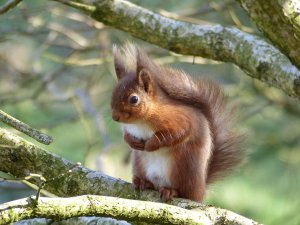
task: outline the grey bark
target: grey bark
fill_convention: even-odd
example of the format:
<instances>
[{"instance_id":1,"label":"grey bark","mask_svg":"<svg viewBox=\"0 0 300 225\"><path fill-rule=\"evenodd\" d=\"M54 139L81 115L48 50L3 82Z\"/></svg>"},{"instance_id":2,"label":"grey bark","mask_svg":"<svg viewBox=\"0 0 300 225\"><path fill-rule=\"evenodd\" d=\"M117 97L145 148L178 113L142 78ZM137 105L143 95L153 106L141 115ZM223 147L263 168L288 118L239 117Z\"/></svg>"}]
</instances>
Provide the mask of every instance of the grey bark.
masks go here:
<instances>
[{"instance_id":1,"label":"grey bark","mask_svg":"<svg viewBox=\"0 0 300 225\"><path fill-rule=\"evenodd\" d=\"M177 53L187 55L200 56L220 61L233 63L240 67L244 72L250 76L282 90L288 95L300 98L300 72L283 53L263 39L253 35L243 32L235 27L226 27L219 25L199 25L175 20L158 14L138 6L126 1L116 0L95 0L92 5L89 1L68 1L54 0L81 10L96 20L108 25L124 31L138 38L154 44Z\"/></svg>"}]
</instances>

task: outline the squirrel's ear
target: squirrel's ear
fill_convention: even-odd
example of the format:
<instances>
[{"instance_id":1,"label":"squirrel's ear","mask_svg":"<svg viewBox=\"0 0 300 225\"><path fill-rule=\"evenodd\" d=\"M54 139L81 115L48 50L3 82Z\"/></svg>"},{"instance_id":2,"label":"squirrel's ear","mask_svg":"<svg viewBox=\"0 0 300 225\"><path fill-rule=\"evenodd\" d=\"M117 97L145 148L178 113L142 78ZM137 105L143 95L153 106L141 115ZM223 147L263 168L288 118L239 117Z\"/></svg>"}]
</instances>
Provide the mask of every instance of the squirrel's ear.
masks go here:
<instances>
[{"instance_id":1,"label":"squirrel's ear","mask_svg":"<svg viewBox=\"0 0 300 225\"><path fill-rule=\"evenodd\" d=\"M113 50L114 64L116 75L119 81L126 73L126 68L120 51L116 45L114 45L113 48Z\"/></svg>"},{"instance_id":2,"label":"squirrel's ear","mask_svg":"<svg viewBox=\"0 0 300 225\"><path fill-rule=\"evenodd\" d=\"M149 69L149 65L151 65L151 61L148 57L146 53L141 49L139 48L134 49L136 50L136 74L138 74L143 70L147 68L148 69ZM147 72L149 73L148 70Z\"/></svg>"},{"instance_id":3,"label":"squirrel's ear","mask_svg":"<svg viewBox=\"0 0 300 225\"><path fill-rule=\"evenodd\" d=\"M147 55L142 49L136 48L136 68L137 80L140 86L144 88L145 92L149 93L147 94L149 95L153 95L154 91L154 85L152 73L152 69L154 66L152 62Z\"/></svg>"},{"instance_id":4,"label":"squirrel's ear","mask_svg":"<svg viewBox=\"0 0 300 225\"><path fill-rule=\"evenodd\" d=\"M153 81L151 77L151 75L147 69L141 69L139 73L137 75L137 81L140 86L149 94L153 94L154 87L153 86Z\"/></svg>"}]
</instances>

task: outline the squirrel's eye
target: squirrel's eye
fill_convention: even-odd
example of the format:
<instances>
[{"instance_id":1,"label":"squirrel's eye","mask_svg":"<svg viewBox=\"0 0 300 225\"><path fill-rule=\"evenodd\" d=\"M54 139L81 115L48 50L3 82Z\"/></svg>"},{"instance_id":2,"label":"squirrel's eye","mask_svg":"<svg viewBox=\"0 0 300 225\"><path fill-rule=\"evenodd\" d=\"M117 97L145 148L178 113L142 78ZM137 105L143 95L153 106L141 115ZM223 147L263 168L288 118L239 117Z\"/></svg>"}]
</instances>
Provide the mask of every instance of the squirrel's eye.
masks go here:
<instances>
[{"instance_id":1,"label":"squirrel's eye","mask_svg":"<svg viewBox=\"0 0 300 225\"><path fill-rule=\"evenodd\" d=\"M130 104L133 104L134 105L138 103L139 99L137 95L133 95L131 96L130 96L129 100Z\"/></svg>"}]
</instances>

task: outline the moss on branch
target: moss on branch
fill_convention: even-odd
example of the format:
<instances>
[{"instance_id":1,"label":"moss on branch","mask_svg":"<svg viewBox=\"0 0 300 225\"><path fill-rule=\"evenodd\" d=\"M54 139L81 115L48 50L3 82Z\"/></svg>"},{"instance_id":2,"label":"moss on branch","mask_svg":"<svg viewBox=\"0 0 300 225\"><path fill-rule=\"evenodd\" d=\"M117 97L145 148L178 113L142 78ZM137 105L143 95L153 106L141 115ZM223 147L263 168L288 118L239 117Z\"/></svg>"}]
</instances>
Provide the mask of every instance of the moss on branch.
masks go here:
<instances>
[{"instance_id":1,"label":"moss on branch","mask_svg":"<svg viewBox=\"0 0 300 225\"><path fill-rule=\"evenodd\" d=\"M35 145L9 132L4 129L0 128L0 171L8 172L18 178L22 178L27 176L30 174L41 174L46 180L44 188L48 191L59 196L71 196L87 194L91 194L117 196L128 197L134 198L135 196L130 184L118 179L101 174L70 162ZM33 178L30 182L39 185L39 181ZM67 171L73 168L70 173Z\"/></svg>"},{"instance_id":2,"label":"moss on branch","mask_svg":"<svg viewBox=\"0 0 300 225\"><path fill-rule=\"evenodd\" d=\"M299 55L300 47L300 2L295 0L276 1L272 0L265 0L261 1L253 0L238 0L242 6L247 12L251 19L255 22L258 27L270 41L289 57L289 58L300 70L300 53Z\"/></svg>"},{"instance_id":3,"label":"moss on branch","mask_svg":"<svg viewBox=\"0 0 300 225\"><path fill-rule=\"evenodd\" d=\"M152 223L167 224L212 224L211 220L202 212L197 212L184 209L178 207L160 203L149 202L109 197L88 195L69 198L39 198L38 202L35 202L35 199L30 198L19 200L9 203L3 204L0 208L0 225L10 223L24 219L40 217L58 220L81 216L98 216L111 217L119 219L123 219L129 221L140 221Z\"/></svg>"}]
</instances>

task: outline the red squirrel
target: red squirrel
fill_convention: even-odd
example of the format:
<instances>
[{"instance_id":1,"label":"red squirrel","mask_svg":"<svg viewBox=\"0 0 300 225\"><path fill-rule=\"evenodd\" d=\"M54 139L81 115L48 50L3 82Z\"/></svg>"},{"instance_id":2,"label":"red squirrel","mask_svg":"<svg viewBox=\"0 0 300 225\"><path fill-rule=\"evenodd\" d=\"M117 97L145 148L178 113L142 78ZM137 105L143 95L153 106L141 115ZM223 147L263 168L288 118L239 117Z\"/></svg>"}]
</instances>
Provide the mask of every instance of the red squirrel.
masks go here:
<instances>
[{"instance_id":1,"label":"red squirrel","mask_svg":"<svg viewBox=\"0 0 300 225\"><path fill-rule=\"evenodd\" d=\"M114 46L113 50L115 71L117 76L118 82L113 92L111 101L112 115L113 120L122 123L125 140L132 149L133 171L133 185L138 190L151 189L158 190L162 199L168 201L175 197L180 197L202 202L208 184L222 176L243 160L243 151L240 146L241 136L232 130L231 121L232 115L231 111L226 111L226 101L222 89L214 82L207 79L193 78L182 71L156 65L143 50L132 44L128 44L123 49Z\"/></svg>"}]
</instances>

